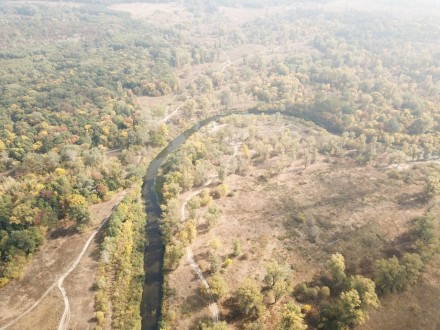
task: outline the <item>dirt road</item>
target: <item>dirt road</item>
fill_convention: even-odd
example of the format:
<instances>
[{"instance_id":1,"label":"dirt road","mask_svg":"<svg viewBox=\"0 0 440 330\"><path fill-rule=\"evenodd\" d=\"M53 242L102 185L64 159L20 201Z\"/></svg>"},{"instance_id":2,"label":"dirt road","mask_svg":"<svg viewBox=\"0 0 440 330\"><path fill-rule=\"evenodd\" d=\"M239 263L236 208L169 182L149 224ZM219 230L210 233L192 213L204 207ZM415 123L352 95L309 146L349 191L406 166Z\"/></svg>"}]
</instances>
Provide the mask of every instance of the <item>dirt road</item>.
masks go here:
<instances>
[{"instance_id":1,"label":"dirt road","mask_svg":"<svg viewBox=\"0 0 440 330\"><path fill-rule=\"evenodd\" d=\"M218 323L219 319L219 309L217 304L212 298L209 285L200 268L194 259L192 250L190 245L187 248L187 261L191 268L197 275L202 284L207 290L207 291L210 296L210 301L209 308L211 312L213 321ZM186 217L185 212L186 206L189 200L200 193L203 188L201 188L195 191L194 191L186 197L182 205L181 210L181 222L185 221ZM211 183L211 180L208 180L203 187L205 187Z\"/></svg>"},{"instance_id":2,"label":"dirt road","mask_svg":"<svg viewBox=\"0 0 440 330\"><path fill-rule=\"evenodd\" d=\"M84 256L90 244L97 234L108 221L111 215L111 213L93 233L89 238L75 261L71 266L59 279L57 283L59 291L60 291L64 302L65 307L57 330L66 330L68 326L71 316L70 303L66 292L64 286L64 281L70 274L78 265ZM116 208L125 196L128 191L124 191L118 198L115 204L114 208Z\"/></svg>"},{"instance_id":3,"label":"dirt road","mask_svg":"<svg viewBox=\"0 0 440 330\"><path fill-rule=\"evenodd\" d=\"M43 325L34 320L41 319L47 328L48 323L56 325L60 319L60 314L50 315L39 317L40 310L39 306L47 304L47 298L52 306L59 298L51 292L57 286L64 301L64 309L58 329L66 329L72 319L71 306L67 293L64 287L64 281L75 268L80 264L91 244L96 243L94 239L107 221L113 209L124 197L127 191L122 191L111 200L96 206L101 212L97 211L97 218L101 223L88 238L86 242L80 240L88 234L75 235L65 238L60 238L48 241L42 249L35 257L23 278L10 284L0 295L0 322L8 320L6 324L1 325L0 330L11 328L17 329L38 328L43 329ZM89 283L78 283L74 286L68 286L76 291L79 289L88 291L94 279L89 276L84 279ZM65 272L54 278L57 269L64 269L71 259L75 260ZM93 292L84 292L78 294L84 297L90 295L93 301ZM84 315L75 315L77 325L83 323L78 320ZM46 282L48 285L45 291L37 296L39 290L43 289ZM93 315L93 309L84 314ZM30 306L26 307L34 298L35 300ZM77 247L82 249L78 252ZM71 254L76 250L76 254ZM51 278L53 282L48 282Z\"/></svg>"}]
</instances>

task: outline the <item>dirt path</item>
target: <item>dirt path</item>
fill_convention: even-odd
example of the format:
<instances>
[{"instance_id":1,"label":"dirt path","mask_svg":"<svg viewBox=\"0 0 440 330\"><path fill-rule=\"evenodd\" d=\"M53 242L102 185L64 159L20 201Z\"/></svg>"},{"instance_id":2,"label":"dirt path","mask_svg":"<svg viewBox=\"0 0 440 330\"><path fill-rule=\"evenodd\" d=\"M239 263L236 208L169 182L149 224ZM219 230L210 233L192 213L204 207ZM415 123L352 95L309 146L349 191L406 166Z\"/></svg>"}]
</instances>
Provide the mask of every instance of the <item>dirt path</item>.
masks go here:
<instances>
[{"instance_id":1,"label":"dirt path","mask_svg":"<svg viewBox=\"0 0 440 330\"><path fill-rule=\"evenodd\" d=\"M239 58L239 59L232 61L231 60L229 55L225 52L224 53L227 58L227 61L223 65L220 72L222 73L230 66L240 62L241 61L242 61L246 58L251 55L256 54L255 52L251 54L248 54Z\"/></svg>"},{"instance_id":2,"label":"dirt path","mask_svg":"<svg viewBox=\"0 0 440 330\"><path fill-rule=\"evenodd\" d=\"M59 324L58 329L67 329L67 327L71 318L70 303L66 292L64 286L64 281L69 274L76 268L84 256L89 246L97 234L107 222L109 219L111 214L105 218L99 226L92 234L86 242L81 251L73 263L66 272L65 272L54 282L47 289L31 306L6 324L1 327L0 330L6 329L12 326L22 319L30 313L37 307L41 304L44 299L45 299L55 286L57 286L60 292L64 302L64 310ZM126 195L127 191L125 191L116 199L115 206L116 206L121 202L125 195Z\"/></svg>"},{"instance_id":3,"label":"dirt path","mask_svg":"<svg viewBox=\"0 0 440 330\"><path fill-rule=\"evenodd\" d=\"M61 277L58 282L58 288L61 293L64 303L65 308L64 309L58 328L58 330L63 330L67 329L71 316L70 305L64 286L64 280L67 276L76 266L75 264L75 267L71 268L69 272Z\"/></svg>"},{"instance_id":4,"label":"dirt path","mask_svg":"<svg viewBox=\"0 0 440 330\"><path fill-rule=\"evenodd\" d=\"M70 274L78 265L84 256L90 244L97 234L108 221L110 217L110 214L93 233L89 238L75 261L67 271L59 278L58 283L58 288L61 293L64 302L65 308L58 327L58 330L66 330L68 326L71 317L70 304L67 294L64 287L64 281ZM125 191L117 200L115 204L115 208L121 202L125 195L126 195L127 191Z\"/></svg>"},{"instance_id":5,"label":"dirt path","mask_svg":"<svg viewBox=\"0 0 440 330\"><path fill-rule=\"evenodd\" d=\"M25 311L5 325L0 328L0 330L2 330L6 329L10 327L20 320L28 314L38 306L46 297L50 292L57 284L57 282L54 282L44 293L37 301L35 301L33 305L32 305Z\"/></svg>"},{"instance_id":6,"label":"dirt path","mask_svg":"<svg viewBox=\"0 0 440 330\"><path fill-rule=\"evenodd\" d=\"M394 164L388 165L387 169L388 168L391 169L395 169L399 171L408 169L412 167L413 166L421 164L439 164L440 162L440 160L436 159L432 159L428 160L412 161L407 161L403 163L399 164Z\"/></svg>"},{"instance_id":7,"label":"dirt path","mask_svg":"<svg viewBox=\"0 0 440 330\"><path fill-rule=\"evenodd\" d=\"M217 304L213 299L211 293L209 285L200 268L194 258L193 253L191 246L187 246L187 261L191 268L197 275L202 284L206 289L210 298L209 310L211 311L212 318L214 322L219 322L219 308ZM182 204L181 209L181 222L185 221L186 217L186 206L190 199L197 195L207 186L213 182L213 178L211 178L200 188L190 193L185 199ZM234 148L234 151L229 160L237 156L240 144L242 143L233 144Z\"/></svg>"},{"instance_id":8,"label":"dirt path","mask_svg":"<svg viewBox=\"0 0 440 330\"><path fill-rule=\"evenodd\" d=\"M58 327L58 330L66 330L70 320L71 316L69 298L68 300L67 294L64 288L64 281L67 276L77 267L81 260L84 256L90 244L97 234L108 221L110 217L110 214L93 233L89 238L75 261L67 271L59 278L58 283L58 287L60 291L64 301L65 308ZM124 192L117 200L114 207L117 207L124 197L128 191L124 191Z\"/></svg>"},{"instance_id":9,"label":"dirt path","mask_svg":"<svg viewBox=\"0 0 440 330\"><path fill-rule=\"evenodd\" d=\"M164 123L165 123L175 114L179 111L183 104L180 104L180 105L176 107L176 108L173 112L169 114L160 121ZM189 99L189 95L186 99L186 100ZM167 111L168 113L168 110Z\"/></svg>"},{"instance_id":10,"label":"dirt path","mask_svg":"<svg viewBox=\"0 0 440 330\"><path fill-rule=\"evenodd\" d=\"M166 115L161 121L161 122L166 123L169 119L170 118L179 110L182 105L179 105L172 113L168 114L170 106L170 105L181 93L177 94L174 94L173 98L172 98L167 106L166 111Z\"/></svg>"},{"instance_id":11,"label":"dirt path","mask_svg":"<svg viewBox=\"0 0 440 330\"><path fill-rule=\"evenodd\" d=\"M209 285L200 268L196 262L194 258L191 246L187 246L187 261L191 268L197 275L202 284L207 290L210 297L210 301L209 308L211 312L213 321L218 323L219 319L219 309L217 304L212 298ZM188 201L192 198L197 195L202 191L204 187L208 186L212 182L212 178L205 183L203 187L193 192L187 196L182 204L181 209L181 222L185 221L186 217L185 212Z\"/></svg>"},{"instance_id":12,"label":"dirt path","mask_svg":"<svg viewBox=\"0 0 440 330\"><path fill-rule=\"evenodd\" d=\"M219 311L217 303L213 300L211 294L209 285L206 280L201 270L196 262L195 262L191 248L188 245L187 250L187 260L192 269L197 275L205 288L206 288L208 293L210 297L210 301L209 308L211 312L214 323L219 321Z\"/></svg>"}]
</instances>

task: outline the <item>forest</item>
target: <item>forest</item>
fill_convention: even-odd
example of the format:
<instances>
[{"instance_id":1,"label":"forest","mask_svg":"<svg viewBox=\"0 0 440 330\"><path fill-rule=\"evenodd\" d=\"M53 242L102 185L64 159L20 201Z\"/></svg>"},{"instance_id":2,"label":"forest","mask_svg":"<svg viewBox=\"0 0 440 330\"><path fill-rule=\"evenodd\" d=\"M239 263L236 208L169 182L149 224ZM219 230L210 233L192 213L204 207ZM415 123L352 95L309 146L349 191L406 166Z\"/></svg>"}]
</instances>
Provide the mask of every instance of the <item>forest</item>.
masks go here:
<instances>
[{"instance_id":1,"label":"forest","mask_svg":"<svg viewBox=\"0 0 440 330\"><path fill-rule=\"evenodd\" d=\"M435 283L435 267L438 263L438 218L440 139L440 8L434 0L421 1L249 0L238 1L220 0L156 1L87 0L61 4L56 1L6 1L0 7L0 237L0 289L20 281L43 246L56 238L89 233L95 225L93 208L128 192L114 210L103 233L94 281L94 325L98 328L140 328L143 275L143 250L148 241L144 229L147 220L140 187L150 161L174 138L205 118L230 114L203 129L167 158L159 174L156 188L162 208L161 235L164 247L164 283L160 328L217 329L321 329L375 328L384 317L380 312L390 307L392 298L407 294L417 315L429 315L431 309L415 298L419 283ZM226 218L247 217L246 212L271 200L270 211L253 214L259 224L274 216L271 241L279 255L259 246L267 232L260 231L259 237L231 234L246 224L227 225ZM207 287L190 282L186 291L177 285L195 271L187 261L189 250L194 251L194 261L207 279ZM207 307L214 301L219 304L219 322L211 321ZM359 245L370 250L368 259L353 247ZM262 199L254 205L240 204L253 199L252 191ZM249 278L233 285L234 276ZM395 315L403 314L403 307L394 307ZM302 190L317 201L315 208Z\"/></svg>"},{"instance_id":2,"label":"forest","mask_svg":"<svg viewBox=\"0 0 440 330\"><path fill-rule=\"evenodd\" d=\"M10 279L18 278L28 256L33 254L52 229L73 225L80 231L90 223L89 205L109 198L112 192L126 188L143 175L142 170L136 163L139 147L147 143L148 139L133 97L133 93L148 93L139 89L143 81L159 85L171 91L176 87L171 63L162 58L156 62L146 47L148 35L153 45L163 42L146 24L131 21L124 15L111 13L100 19L95 9L46 8L42 7L23 12L23 6L3 7L1 58L0 167L1 174L0 195L0 282L3 287ZM133 24L130 29L138 32L130 36L121 32L121 25ZM123 150L120 157L108 157L111 150ZM137 33L143 29L147 32L141 44ZM127 57L127 65L121 66L120 57ZM102 23L109 28L105 31L101 30Z\"/></svg>"}]
</instances>

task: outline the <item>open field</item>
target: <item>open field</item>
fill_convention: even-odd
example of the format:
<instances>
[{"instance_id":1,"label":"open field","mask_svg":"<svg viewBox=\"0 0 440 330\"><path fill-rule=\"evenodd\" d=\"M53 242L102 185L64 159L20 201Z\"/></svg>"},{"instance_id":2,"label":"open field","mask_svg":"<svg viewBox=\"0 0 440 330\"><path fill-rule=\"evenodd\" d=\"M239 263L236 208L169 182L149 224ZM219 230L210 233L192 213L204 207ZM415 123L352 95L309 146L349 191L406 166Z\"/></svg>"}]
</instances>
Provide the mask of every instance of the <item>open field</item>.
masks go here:
<instances>
[{"instance_id":1,"label":"open field","mask_svg":"<svg viewBox=\"0 0 440 330\"><path fill-rule=\"evenodd\" d=\"M346 156L335 157L319 155L314 163L305 168L301 159L279 170L280 158L275 156L262 163L255 160L245 175L230 174L225 181L231 193L226 197L214 202L222 211L222 217L213 229L208 229L203 208L198 214L198 235L191 246L195 259L207 279L212 275L210 256L214 253L220 257L223 265L220 271L232 294L248 278L254 278L259 284L263 282L266 264L274 260L287 264L292 271L290 279L293 285L310 281L327 269L327 261L333 253L340 252L345 256L348 274L361 274L372 278L374 260L396 254L406 243L403 238L414 218L423 215L427 205L418 200L423 188L422 174L424 165L414 165L400 172L407 180L391 178L394 169L383 166L360 166ZM362 329L399 329L415 315L426 316L430 320L422 323L411 322L415 329L435 329L438 323L435 300L438 292L435 266L430 267L420 280L421 285L400 295L390 295L385 298L382 308L372 313L368 322ZM184 256L178 268L170 273L170 286L174 292L170 301L170 310L176 313L179 328L190 329L199 320L209 318L208 301L198 292L201 284ZM311 135L312 129L290 120L275 123L271 118L258 120L254 124L260 140L273 137L289 129L301 139ZM241 328L230 301L227 297L220 302L220 319ZM264 319L264 325L274 324L282 300L275 305L271 305ZM231 132L242 139L236 143L242 144L247 137L246 129L235 128ZM234 238L240 242L242 252L238 259L232 256ZM195 139L204 139L203 134L211 136L226 128L222 126L213 132L198 133ZM207 187L213 191L220 182L213 178ZM313 133L317 139L329 138L328 133L318 132ZM195 192L188 192L179 197L182 203L192 196ZM226 155L220 163L228 164L232 156ZM227 259L233 260L230 265L224 266ZM303 215L301 220L297 219L299 212Z\"/></svg>"},{"instance_id":2,"label":"open field","mask_svg":"<svg viewBox=\"0 0 440 330\"><path fill-rule=\"evenodd\" d=\"M152 23L162 25L165 18L168 24L185 23L190 23L193 18L194 18L192 14L185 10L185 7L178 3L173 2L171 3L126 3L111 5L109 8L113 10L121 11L129 13L133 18L140 19L145 19Z\"/></svg>"}]
</instances>

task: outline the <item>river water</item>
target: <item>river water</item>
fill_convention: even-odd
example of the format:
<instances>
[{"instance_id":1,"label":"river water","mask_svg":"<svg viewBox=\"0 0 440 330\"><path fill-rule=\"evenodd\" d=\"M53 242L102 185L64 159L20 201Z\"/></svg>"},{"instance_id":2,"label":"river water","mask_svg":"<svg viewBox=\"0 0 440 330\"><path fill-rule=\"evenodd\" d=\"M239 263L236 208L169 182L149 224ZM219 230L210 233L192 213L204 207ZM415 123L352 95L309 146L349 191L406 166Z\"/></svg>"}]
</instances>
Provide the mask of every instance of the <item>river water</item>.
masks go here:
<instances>
[{"instance_id":1,"label":"river water","mask_svg":"<svg viewBox=\"0 0 440 330\"><path fill-rule=\"evenodd\" d=\"M236 114L239 115L259 115L263 114L276 115L280 112L272 111L261 112L250 108L247 112L243 112L233 111L219 115L216 115L200 121L192 127L179 135L166 146L153 160L148 167L144 180L142 195L145 202L147 217L146 233L147 241L144 256L144 265L145 279L141 306L142 322L142 330L155 330L159 329L159 325L162 297L163 273L163 265L164 247L161 238L159 226L161 215L161 210L157 195L155 192L155 184L159 169L166 157L184 143L193 134L208 124L220 118ZM291 116L293 114L284 113L282 115Z\"/></svg>"},{"instance_id":2,"label":"river water","mask_svg":"<svg viewBox=\"0 0 440 330\"><path fill-rule=\"evenodd\" d=\"M157 195L154 190L158 171L164 160L169 154L173 152L189 138L193 134L209 123L225 115L218 115L206 119L199 122L189 129L178 136L168 144L166 148L162 150L150 164L145 176L142 193L146 208L147 218L146 232L147 240L147 244L145 248L144 261L145 280L141 308L143 330L154 330L158 329L159 325L162 296L163 274L163 263L164 247L162 241L159 227L161 211Z\"/></svg>"}]
</instances>

